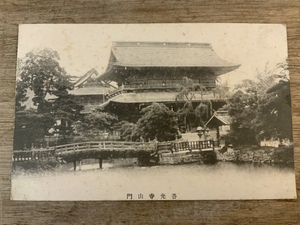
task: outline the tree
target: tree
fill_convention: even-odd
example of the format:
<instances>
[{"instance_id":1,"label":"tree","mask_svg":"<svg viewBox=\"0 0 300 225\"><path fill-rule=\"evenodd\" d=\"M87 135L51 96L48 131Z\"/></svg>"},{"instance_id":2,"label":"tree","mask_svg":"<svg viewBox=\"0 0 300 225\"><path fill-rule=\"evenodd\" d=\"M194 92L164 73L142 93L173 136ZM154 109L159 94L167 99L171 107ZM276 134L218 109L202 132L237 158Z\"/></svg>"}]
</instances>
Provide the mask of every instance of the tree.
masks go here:
<instances>
[{"instance_id":1,"label":"tree","mask_svg":"<svg viewBox=\"0 0 300 225\"><path fill-rule=\"evenodd\" d=\"M128 122L124 122L121 127L120 132L121 138L126 141L135 141L139 140L139 137L137 133L137 125L133 123Z\"/></svg>"},{"instance_id":2,"label":"tree","mask_svg":"<svg viewBox=\"0 0 300 225\"><path fill-rule=\"evenodd\" d=\"M57 122L54 126L55 132L55 133L62 136L64 140L65 140L67 136L69 136L73 134L74 130L73 124L78 121L82 121L83 117L83 116L80 112L82 111L84 107L76 102L73 95L65 94L66 95L61 95L56 99L52 102L51 109L51 113L55 120L56 121L60 121L59 125Z\"/></svg>"},{"instance_id":3,"label":"tree","mask_svg":"<svg viewBox=\"0 0 300 225\"><path fill-rule=\"evenodd\" d=\"M166 141L175 140L178 132L177 120L177 116L175 112L169 109L165 104L154 103L141 110L142 116L137 123L137 131L136 135L142 137L146 140L152 140L156 139L159 141Z\"/></svg>"},{"instance_id":4,"label":"tree","mask_svg":"<svg viewBox=\"0 0 300 225\"><path fill-rule=\"evenodd\" d=\"M16 92L15 107L15 111L17 112L25 109L26 108L25 104L29 97L27 95L27 91L28 87L26 83L20 79L20 72L23 64L21 59L19 59L18 58L17 63L16 78L17 76L16 83Z\"/></svg>"},{"instance_id":5,"label":"tree","mask_svg":"<svg viewBox=\"0 0 300 225\"><path fill-rule=\"evenodd\" d=\"M45 49L40 51L32 52L26 54L25 58L18 60L16 94L16 128L15 132L19 133L29 129L30 133L24 133L32 143L41 139L40 135L49 135L49 129L54 128L56 133L63 135L64 139L68 135L72 134L73 130L71 123L80 119L80 111L84 108L75 102L72 95L68 94L68 90L70 90L74 87L70 81L70 77L66 72L59 64L59 56L57 52L50 49ZM18 122L25 119L29 121L27 121L26 129L18 130ZM36 107L36 109L27 110L25 106L27 100L32 101ZM35 127L36 121L30 121L32 120L36 120L40 122L39 127L42 127L43 132L38 129L30 129L30 126ZM33 96L28 95L28 92L32 92ZM35 140L31 137L40 137ZM56 123L58 120L62 122L60 124Z\"/></svg>"},{"instance_id":6,"label":"tree","mask_svg":"<svg viewBox=\"0 0 300 225\"><path fill-rule=\"evenodd\" d=\"M181 84L178 89L178 93L176 97L176 100L179 101L186 101L191 102L194 98L195 97L194 93L195 91L199 91L201 95L201 98L203 98L203 94L205 94L206 90L205 86L204 86L201 84L195 84L195 82L191 79L187 77L183 77L182 83Z\"/></svg>"},{"instance_id":7,"label":"tree","mask_svg":"<svg viewBox=\"0 0 300 225\"><path fill-rule=\"evenodd\" d=\"M194 124L196 126L203 125L205 119L208 119L209 115L209 111L211 110L211 103L212 102L203 100L203 96L206 92L206 87L201 84L196 84L193 80L186 77L184 77L181 85L178 90L180 90L179 91L176 97L176 101L183 101L185 102L182 108L177 111L180 120L184 123L187 130L190 131ZM201 101L199 105L194 109L192 102L192 101L195 97L195 93L196 91L200 92L201 96Z\"/></svg>"},{"instance_id":8,"label":"tree","mask_svg":"<svg viewBox=\"0 0 300 225\"><path fill-rule=\"evenodd\" d=\"M25 88L27 88L33 91L34 95L32 99L33 102L37 107L38 112L44 112L48 110L50 104L46 97L48 95L57 97L62 96L68 94L68 90L71 90L73 87L70 81L70 76L66 72L59 64L59 55L56 51L49 49L45 49L40 51L27 53L25 58L20 62L21 66L18 70L19 70L20 81L21 81Z\"/></svg>"},{"instance_id":9,"label":"tree","mask_svg":"<svg viewBox=\"0 0 300 225\"><path fill-rule=\"evenodd\" d=\"M15 110L16 112L24 110L27 107L23 104L28 100L29 97L27 95L27 88L23 81L17 80L16 85L16 95Z\"/></svg>"},{"instance_id":10,"label":"tree","mask_svg":"<svg viewBox=\"0 0 300 225\"><path fill-rule=\"evenodd\" d=\"M235 145L254 145L258 144L254 131L252 128L252 121L256 115L257 105L257 101L256 96L248 93L244 93L240 91L238 91L229 99L226 106L224 107L228 112L232 119L231 128L231 132L224 137L229 142Z\"/></svg>"},{"instance_id":11,"label":"tree","mask_svg":"<svg viewBox=\"0 0 300 225\"><path fill-rule=\"evenodd\" d=\"M113 126L118 122L118 118L114 115L99 110L85 115L82 120L75 123L75 132L79 135L87 139L92 140L98 139L104 132L111 131L113 130Z\"/></svg>"},{"instance_id":12,"label":"tree","mask_svg":"<svg viewBox=\"0 0 300 225\"><path fill-rule=\"evenodd\" d=\"M14 141L14 150L20 150L26 148L30 148L33 143L38 144L38 146L44 142L45 135L49 135L49 130L48 128L52 126L55 122L53 118L49 113L42 114L38 113L33 109L25 109L17 112L15 118Z\"/></svg>"},{"instance_id":13,"label":"tree","mask_svg":"<svg viewBox=\"0 0 300 225\"><path fill-rule=\"evenodd\" d=\"M259 139L275 137L282 139L287 138L291 140L293 139L292 134L292 124L291 111L290 88L290 82L285 80L281 80L281 81L267 90L265 94L259 100L256 117L253 121L253 129L257 132Z\"/></svg>"},{"instance_id":14,"label":"tree","mask_svg":"<svg viewBox=\"0 0 300 225\"><path fill-rule=\"evenodd\" d=\"M211 115L212 108L212 104L211 101L202 101L195 109L194 111L197 121L198 124L197 125L203 126L206 120L207 121Z\"/></svg>"},{"instance_id":15,"label":"tree","mask_svg":"<svg viewBox=\"0 0 300 225\"><path fill-rule=\"evenodd\" d=\"M257 80L244 80L236 86L236 92L229 100L226 106L226 108L232 118L232 132L226 137L234 143L239 145L246 144L259 144L261 139L274 137L278 138L288 138L292 140L291 117L289 79L287 77L287 70L286 63L279 63L273 70L265 69L264 73L258 73Z\"/></svg>"},{"instance_id":16,"label":"tree","mask_svg":"<svg viewBox=\"0 0 300 225\"><path fill-rule=\"evenodd\" d=\"M226 85L218 84L213 90L214 97L216 97L220 99L227 99L230 95L230 91L228 86Z\"/></svg>"},{"instance_id":17,"label":"tree","mask_svg":"<svg viewBox=\"0 0 300 225\"><path fill-rule=\"evenodd\" d=\"M195 109L194 111L193 105L191 101L186 101L182 108L177 111L178 116L180 120L184 122L187 131L190 131L192 127L193 124L196 120Z\"/></svg>"}]
</instances>

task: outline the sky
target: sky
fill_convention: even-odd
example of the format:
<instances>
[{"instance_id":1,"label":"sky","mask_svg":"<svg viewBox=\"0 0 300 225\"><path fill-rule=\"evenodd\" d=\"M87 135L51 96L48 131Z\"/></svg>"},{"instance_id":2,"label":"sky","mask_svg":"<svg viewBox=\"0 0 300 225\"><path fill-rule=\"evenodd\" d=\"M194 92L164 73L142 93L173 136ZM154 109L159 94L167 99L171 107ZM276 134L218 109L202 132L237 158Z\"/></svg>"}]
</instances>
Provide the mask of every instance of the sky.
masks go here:
<instances>
[{"instance_id":1,"label":"sky","mask_svg":"<svg viewBox=\"0 0 300 225\"><path fill-rule=\"evenodd\" d=\"M220 76L222 83L232 86L244 79L254 79L258 71L264 71L266 64L271 70L278 63L284 62L287 58L287 41L286 26L279 24L199 24L196 23L192 24L24 24L19 26L18 58L23 58L29 52L33 50L41 50L45 48L50 48L57 51L60 56L60 65L65 68L68 74L79 77L83 75L93 67L101 74L105 71L109 58L111 43L117 41L140 41L177 42L211 43L213 48L217 55L226 61L236 64L241 64L240 68L232 72Z\"/></svg>"}]
</instances>

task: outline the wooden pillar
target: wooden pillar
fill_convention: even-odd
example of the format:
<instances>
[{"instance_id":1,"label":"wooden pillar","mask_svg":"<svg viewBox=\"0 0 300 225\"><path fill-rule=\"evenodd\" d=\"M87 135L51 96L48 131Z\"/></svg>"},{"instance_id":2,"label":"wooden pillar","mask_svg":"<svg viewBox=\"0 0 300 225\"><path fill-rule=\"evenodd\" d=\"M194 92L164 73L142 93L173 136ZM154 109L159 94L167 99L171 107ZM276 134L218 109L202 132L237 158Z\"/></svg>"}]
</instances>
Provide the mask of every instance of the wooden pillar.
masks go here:
<instances>
[{"instance_id":1,"label":"wooden pillar","mask_svg":"<svg viewBox=\"0 0 300 225\"><path fill-rule=\"evenodd\" d=\"M103 161L102 158L99 158L99 168L102 169L102 165Z\"/></svg>"},{"instance_id":2,"label":"wooden pillar","mask_svg":"<svg viewBox=\"0 0 300 225\"><path fill-rule=\"evenodd\" d=\"M81 171L81 164L82 164L80 159L79 162L79 171Z\"/></svg>"},{"instance_id":3,"label":"wooden pillar","mask_svg":"<svg viewBox=\"0 0 300 225\"><path fill-rule=\"evenodd\" d=\"M217 146L220 146L220 133L219 126L217 126Z\"/></svg>"},{"instance_id":4,"label":"wooden pillar","mask_svg":"<svg viewBox=\"0 0 300 225\"><path fill-rule=\"evenodd\" d=\"M73 161L74 171L76 170L76 161L77 160Z\"/></svg>"}]
</instances>

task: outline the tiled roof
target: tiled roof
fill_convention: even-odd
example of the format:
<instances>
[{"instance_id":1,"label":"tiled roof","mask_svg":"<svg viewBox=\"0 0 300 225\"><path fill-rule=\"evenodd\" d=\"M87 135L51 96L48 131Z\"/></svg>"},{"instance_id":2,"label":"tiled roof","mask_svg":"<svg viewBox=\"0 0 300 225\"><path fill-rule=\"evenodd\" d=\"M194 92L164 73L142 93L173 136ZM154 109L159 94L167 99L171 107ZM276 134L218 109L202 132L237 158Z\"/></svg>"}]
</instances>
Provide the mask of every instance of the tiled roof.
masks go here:
<instances>
[{"instance_id":1,"label":"tiled roof","mask_svg":"<svg viewBox=\"0 0 300 225\"><path fill-rule=\"evenodd\" d=\"M99 75L96 69L93 68L90 70L84 75L77 80L74 84L75 87L77 87L82 84L89 78L93 75L99 76Z\"/></svg>"},{"instance_id":2,"label":"tiled roof","mask_svg":"<svg viewBox=\"0 0 300 225\"><path fill-rule=\"evenodd\" d=\"M203 67L212 68L215 72L216 75L228 72L237 69L240 65L227 62L219 57L214 51L210 43L174 43L152 42L113 42L111 49L112 53L108 68L110 70L112 65L127 67Z\"/></svg>"},{"instance_id":3,"label":"tiled roof","mask_svg":"<svg viewBox=\"0 0 300 225\"><path fill-rule=\"evenodd\" d=\"M69 91L69 93L75 95L75 96L90 95L102 95L108 92L109 88L103 87L82 87L84 88L79 88Z\"/></svg>"},{"instance_id":4,"label":"tiled roof","mask_svg":"<svg viewBox=\"0 0 300 225\"><path fill-rule=\"evenodd\" d=\"M231 121L231 117L229 115L225 116L218 116L217 114L216 118L220 120L220 121L224 123L224 125L230 125Z\"/></svg>"},{"instance_id":5,"label":"tiled roof","mask_svg":"<svg viewBox=\"0 0 300 225\"><path fill-rule=\"evenodd\" d=\"M206 126L208 126L212 120L216 119L217 120L221 123L219 124L226 125L230 125L232 120L230 116L228 115L218 115L216 112L209 120L205 125Z\"/></svg>"}]
</instances>

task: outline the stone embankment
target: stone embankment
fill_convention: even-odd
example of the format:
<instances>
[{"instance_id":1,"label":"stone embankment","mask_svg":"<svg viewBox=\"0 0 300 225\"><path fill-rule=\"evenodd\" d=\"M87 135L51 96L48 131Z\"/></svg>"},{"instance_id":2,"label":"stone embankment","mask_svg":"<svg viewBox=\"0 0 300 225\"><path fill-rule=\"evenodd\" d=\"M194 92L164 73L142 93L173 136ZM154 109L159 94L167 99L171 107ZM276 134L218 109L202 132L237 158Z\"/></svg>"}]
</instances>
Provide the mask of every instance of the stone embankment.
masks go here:
<instances>
[{"instance_id":1,"label":"stone embankment","mask_svg":"<svg viewBox=\"0 0 300 225\"><path fill-rule=\"evenodd\" d=\"M294 154L293 147L284 147L280 148L272 147L263 147L259 148L250 148L242 150L237 149L225 152L226 153L221 153L221 151L216 151L216 156L218 161L239 162L265 163L293 163L294 161Z\"/></svg>"}]
</instances>

